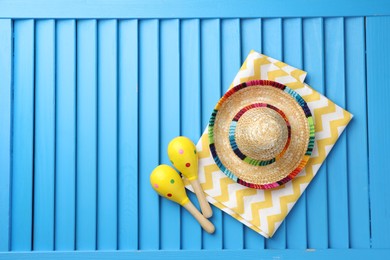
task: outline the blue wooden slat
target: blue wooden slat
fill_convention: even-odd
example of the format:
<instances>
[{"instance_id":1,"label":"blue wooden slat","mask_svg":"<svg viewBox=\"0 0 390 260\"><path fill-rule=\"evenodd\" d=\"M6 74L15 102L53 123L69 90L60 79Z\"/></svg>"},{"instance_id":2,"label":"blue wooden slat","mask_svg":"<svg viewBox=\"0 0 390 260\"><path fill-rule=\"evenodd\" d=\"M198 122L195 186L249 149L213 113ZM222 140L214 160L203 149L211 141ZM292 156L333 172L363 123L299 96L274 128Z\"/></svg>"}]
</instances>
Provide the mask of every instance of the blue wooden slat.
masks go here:
<instances>
[{"instance_id":1,"label":"blue wooden slat","mask_svg":"<svg viewBox=\"0 0 390 260\"><path fill-rule=\"evenodd\" d=\"M118 76L119 84L118 97L119 107L118 116L118 136L119 140L118 145L118 164L119 170L118 175L119 188L118 209L118 245L119 249L138 249L138 20L124 20L119 22L119 53L118 57L119 61Z\"/></svg>"},{"instance_id":2,"label":"blue wooden slat","mask_svg":"<svg viewBox=\"0 0 390 260\"><path fill-rule=\"evenodd\" d=\"M306 191L306 195L307 203L306 207L307 213L307 248L328 248L328 227L327 194L327 178L326 174L327 164L325 161L308 187ZM325 95L324 78L325 61L324 58L324 43L323 20L322 18L303 19L303 52L304 56L303 63L303 68L308 74L305 81L316 90Z\"/></svg>"},{"instance_id":3,"label":"blue wooden slat","mask_svg":"<svg viewBox=\"0 0 390 260\"><path fill-rule=\"evenodd\" d=\"M234 259L288 259L292 260L297 259L311 259L318 260L341 259L349 258L354 260L379 259L386 259L390 253L389 249L369 249L361 250L355 249L339 250L336 249L332 250L263 250L261 253L257 250L211 250L179 251L168 250L156 251L152 250L142 251L103 251L81 252L74 251L70 252L29 252L7 253L0 253L0 260L29 259L33 260L48 259L72 259L76 260L89 259L110 260L114 259L119 260L133 260L139 259L143 260L176 259L213 259L217 260Z\"/></svg>"},{"instance_id":4,"label":"blue wooden slat","mask_svg":"<svg viewBox=\"0 0 390 260\"><path fill-rule=\"evenodd\" d=\"M95 20L84 20L82 21L77 21L77 114L77 149L77 153L76 206L76 250L94 250L96 247L96 239L97 189L97 64L97 24Z\"/></svg>"},{"instance_id":5,"label":"blue wooden slat","mask_svg":"<svg viewBox=\"0 0 390 260\"><path fill-rule=\"evenodd\" d=\"M36 35L35 88L35 132L34 155L34 191L33 246L33 250L54 250L54 220L55 216L54 211L55 204L54 200L55 194L55 134L55 74L55 20L41 20L36 22Z\"/></svg>"},{"instance_id":6,"label":"blue wooden slat","mask_svg":"<svg viewBox=\"0 0 390 260\"><path fill-rule=\"evenodd\" d=\"M366 82L365 49L365 22L363 17L356 18L347 18L345 21L345 48L346 62L346 108L354 114L354 117L347 129L346 135L347 135L348 176L349 208L349 235L351 248L370 248L370 242L369 198L368 167L367 122Z\"/></svg>"},{"instance_id":7,"label":"blue wooden slat","mask_svg":"<svg viewBox=\"0 0 390 260\"><path fill-rule=\"evenodd\" d=\"M12 149L13 153L12 164L12 207L11 220L11 250L18 251L26 251L31 250L32 244L32 198L33 176L33 166L34 100L34 20L21 20L19 21L14 21L14 55L13 59L14 69L13 86L14 90L13 97L13 138Z\"/></svg>"},{"instance_id":8,"label":"blue wooden slat","mask_svg":"<svg viewBox=\"0 0 390 260\"><path fill-rule=\"evenodd\" d=\"M193 142L197 142L204 130L201 124L201 99L200 95L201 91L200 68L200 22L196 19L181 20L180 29L180 59L181 72L180 70L181 88L181 134L190 138ZM181 209L181 245L183 249L199 250L202 246L201 228L195 219L186 210ZM196 196L190 192L186 193L195 206L199 209L199 205Z\"/></svg>"},{"instance_id":9,"label":"blue wooden slat","mask_svg":"<svg viewBox=\"0 0 390 260\"><path fill-rule=\"evenodd\" d=\"M0 163L1 167L0 174L0 251L8 251L10 248L10 211L11 173L11 110L12 102L11 97L12 89L12 41L12 21L8 19L0 20L0 78L2 79L0 82L0 133Z\"/></svg>"},{"instance_id":10,"label":"blue wooden slat","mask_svg":"<svg viewBox=\"0 0 390 260\"><path fill-rule=\"evenodd\" d=\"M78 18L213 18L218 17L225 18L248 17L296 17L345 16L384 15L390 14L390 3L385 0L376 0L374 4L363 0L337 0L319 1L314 4L309 0L297 0L293 1L285 0L280 0L271 4L264 0L246 0L244 6L241 1L233 0L216 0L211 3L207 0L189 0L185 1L171 0L167 0L163 1L155 0L144 1L140 0L133 1L121 0L112 1L108 0L100 0L92 2L87 1L67 0L59 0L55 1L45 0L37 0L33 2L26 0L15 1L9 0L3 0L0 5L0 18L7 18L13 17L18 18Z\"/></svg>"},{"instance_id":11,"label":"blue wooden slat","mask_svg":"<svg viewBox=\"0 0 390 260\"><path fill-rule=\"evenodd\" d=\"M262 53L262 19L243 19L241 22L241 44L242 42L241 51L241 63L243 63L252 49L258 52ZM245 226L244 229L244 249L263 249L264 247L265 241L264 237L263 237L251 229Z\"/></svg>"},{"instance_id":12,"label":"blue wooden slat","mask_svg":"<svg viewBox=\"0 0 390 260\"><path fill-rule=\"evenodd\" d=\"M57 21L56 28L56 111L56 150L55 154L56 158L56 166L55 209L55 250L73 250L75 245L75 188L76 166L75 162L76 158L76 78L76 29L74 20Z\"/></svg>"},{"instance_id":13,"label":"blue wooden slat","mask_svg":"<svg viewBox=\"0 0 390 260\"><path fill-rule=\"evenodd\" d=\"M160 134L160 162L164 164L171 164L167 155L167 148L170 141L180 134L180 58L179 54L180 50L179 41L180 41L179 26L179 20L164 20L160 22L160 83L161 87L160 98L160 111L161 115ZM180 249L180 233L181 229L180 210L180 205L165 199L161 199L160 202L161 209L160 216L161 229L160 240L161 249L174 250Z\"/></svg>"},{"instance_id":14,"label":"blue wooden slat","mask_svg":"<svg viewBox=\"0 0 390 260\"><path fill-rule=\"evenodd\" d=\"M221 52L222 84L222 93L226 92L231 84L241 65L241 46L240 19L225 19L221 21ZM223 230L224 234L223 239L223 249L243 249L244 243L244 238L243 240L244 233L243 224L238 221L227 214L223 214Z\"/></svg>"},{"instance_id":15,"label":"blue wooden slat","mask_svg":"<svg viewBox=\"0 0 390 260\"><path fill-rule=\"evenodd\" d=\"M342 135L332 150L327 160L328 172L328 184L329 244L330 248L349 248L348 201L348 196L347 155L346 136ZM341 107L345 107L345 72L344 27L344 22L343 18L327 18L325 21L325 59L326 63L325 70L325 81L327 97Z\"/></svg>"},{"instance_id":16,"label":"blue wooden slat","mask_svg":"<svg viewBox=\"0 0 390 260\"><path fill-rule=\"evenodd\" d=\"M201 124L203 129L207 126L211 113L216 103L221 96L221 60L220 37L221 33L220 28L220 19L212 19L210 20L202 20L201 23ZM214 207L213 208L213 215L210 219L213 223L215 227L215 234L209 234L203 231L203 249L222 249L223 233L222 212Z\"/></svg>"},{"instance_id":17,"label":"blue wooden slat","mask_svg":"<svg viewBox=\"0 0 390 260\"><path fill-rule=\"evenodd\" d=\"M390 136L388 135L389 123L388 116L390 112L389 99L390 99L389 78L387 73L390 63L390 53L388 47L390 43L390 35L387 33L390 29L390 17L376 17L374 18L367 18L366 24L367 62L367 83L368 129L369 155L370 160L369 167L370 184L371 226L371 244L373 248L388 248L390 239L390 224L389 220L390 204L390 189L386 186L390 182L389 171L389 160L390 156L388 148L390 145Z\"/></svg>"},{"instance_id":18,"label":"blue wooden slat","mask_svg":"<svg viewBox=\"0 0 390 260\"><path fill-rule=\"evenodd\" d=\"M243 63L251 50L258 51L256 52L262 53L263 48L262 47L262 20L260 19L242 19L241 22L241 62Z\"/></svg>"},{"instance_id":19,"label":"blue wooden slat","mask_svg":"<svg viewBox=\"0 0 390 260\"><path fill-rule=\"evenodd\" d=\"M282 44L283 38L282 23L282 19L267 19L263 21L263 53L271 57L279 60L283 60L283 49ZM282 249L286 247L286 229L285 222L283 222L277 231L272 238L265 241L265 247L271 249Z\"/></svg>"},{"instance_id":20,"label":"blue wooden slat","mask_svg":"<svg viewBox=\"0 0 390 260\"><path fill-rule=\"evenodd\" d=\"M283 61L297 68L302 69L303 67L303 56L302 19L297 18L283 20L283 53L284 59ZM286 219L286 247L290 249L305 249L307 246L306 214L306 193L303 193Z\"/></svg>"},{"instance_id":21,"label":"blue wooden slat","mask_svg":"<svg viewBox=\"0 0 390 260\"><path fill-rule=\"evenodd\" d=\"M149 177L151 172L159 163L159 67L159 20L142 20L139 24L139 42L140 50L139 54L140 62L139 72L140 90L140 111L139 132L140 136L139 153L140 172L139 181L139 248L143 250L148 249L159 249L160 245L159 236L160 238L159 211L159 198L155 191L151 188Z\"/></svg>"},{"instance_id":22,"label":"blue wooden slat","mask_svg":"<svg viewBox=\"0 0 390 260\"><path fill-rule=\"evenodd\" d=\"M98 203L97 210L97 249L101 249L105 250L110 249L117 249L117 168L118 170L117 161L117 20L102 20L98 22L98 127L98 182L97 199Z\"/></svg>"}]
</instances>

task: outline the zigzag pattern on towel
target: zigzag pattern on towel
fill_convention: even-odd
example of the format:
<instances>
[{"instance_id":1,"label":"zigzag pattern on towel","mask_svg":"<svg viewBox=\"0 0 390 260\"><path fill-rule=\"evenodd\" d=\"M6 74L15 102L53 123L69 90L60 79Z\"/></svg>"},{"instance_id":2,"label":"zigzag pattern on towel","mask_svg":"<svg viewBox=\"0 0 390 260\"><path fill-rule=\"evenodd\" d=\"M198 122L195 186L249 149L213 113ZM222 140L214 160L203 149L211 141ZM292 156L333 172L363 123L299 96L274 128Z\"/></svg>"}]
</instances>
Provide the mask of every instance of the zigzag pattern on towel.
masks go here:
<instances>
[{"instance_id":1,"label":"zigzag pattern on towel","mask_svg":"<svg viewBox=\"0 0 390 260\"><path fill-rule=\"evenodd\" d=\"M251 228L267 237L272 236L292 207L296 202L309 182L313 179L321 164L352 117L348 112L342 109L317 92L312 90L309 86L302 83L307 73L300 70L291 70L291 67L281 62L276 62L272 59L257 53L251 53L243 65L232 84L232 86L245 81L254 79L267 78L284 84L297 91L307 101L315 120L316 128L316 144L311 158L303 171L292 181L274 190L255 190L239 185L222 173L212 160L208 145L207 128L197 145L199 159L199 174L202 187L207 194L210 202ZM267 75L261 75L267 71Z\"/></svg>"}]
</instances>

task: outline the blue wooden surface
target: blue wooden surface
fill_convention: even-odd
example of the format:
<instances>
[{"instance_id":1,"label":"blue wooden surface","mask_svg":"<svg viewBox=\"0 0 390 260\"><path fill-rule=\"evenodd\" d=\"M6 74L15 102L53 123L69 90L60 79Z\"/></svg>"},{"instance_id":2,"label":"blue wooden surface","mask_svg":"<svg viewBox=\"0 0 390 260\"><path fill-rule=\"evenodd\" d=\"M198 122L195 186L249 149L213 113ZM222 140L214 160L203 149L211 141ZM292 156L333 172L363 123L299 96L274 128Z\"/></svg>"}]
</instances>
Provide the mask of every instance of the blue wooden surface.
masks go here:
<instances>
[{"instance_id":1,"label":"blue wooden surface","mask_svg":"<svg viewBox=\"0 0 390 260\"><path fill-rule=\"evenodd\" d=\"M119 83L118 96L118 150L118 191L119 195L118 202L118 248L121 249L133 250L138 248L138 200L136 199L138 195L138 111L138 70L137 66L138 62L138 24L136 20L120 21L118 26L119 34L119 52L122 54L118 56L118 77Z\"/></svg>"},{"instance_id":2,"label":"blue wooden surface","mask_svg":"<svg viewBox=\"0 0 390 260\"><path fill-rule=\"evenodd\" d=\"M280 0L276 1L271 4L266 0L246 0L244 6L241 1L233 0L214 0L212 3L208 0L187 0L183 1L173 0L150 0L146 1L138 0L134 1L122 0L101 0L89 1L67 0L44 0L26 1L2 0L0 3L0 17L7 18L221 18L235 18L239 17L246 18L271 17L313 17L324 16L328 17L345 16L369 16L388 15L390 10L390 2L386 0L378 0L374 1L362 0L330 0L324 1L298 0L293 1L287 0Z\"/></svg>"},{"instance_id":3,"label":"blue wooden surface","mask_svg":"<svg viewBox=\"0 0 390 260\"><path fill-rule=\"evenodd\" d=\"M35 58L35 44L34 40L35 34L35 24L33 20L24 20L20 21L14 21L14 44L13 73L13 137L12 150L13 156L12 160L11 223L11 250L20 251L28 251L32 249L33 194L34 126L34 102Z\"/></svg>"},{"instance_id":4,"label":"blue wooden surface","mask_svg":"<svg viewBox=\"0 0 390 260\"><path fill-rule=\"evenodd\" d=\"M56 25L57 30L56 47L56 57L57 61L56 72L56 135L55 170L56 174L55 189L55 250L74 250L75 242L75 233L76 209L75 205L76 201L76 164L76 21L59 21Z\"/></svg>"},{"instance_id":5,"label":"blue wooden surface","mask_svg":"<svg viewBox=\"0 0 390 260\"><path fill-rule=\"evenodd\" d=\"M207 256L217 259L249 257L266 259L276 257L286 259L383 258L390 253L390 194L387 188L390 139L387 135L390 93L387 72L389 66L390 20L388 16L371 16L377 14L390 15L390 4L380 1L370 5L368 1L337 1L339 9L332 9L333 1L308 8L297 8L306 1L281 2L261 9L262 1L253 1L253 7L239 7L236 1L201 3L197 6L191 0L170 10L173 1L136 4L121 0L110 3L100 0L100 5L91 6L89 2L58 2L54 4L41 0L20 8L21 2L0 1L0 17L9 19L0 19L0 238L0 259L49 258L79 259L90 257L104 259L200 258ZM150 187L149 174L156 165L169 162L166 152L167 145L173 136L184 135L196 141L204 130L214 104L227 89L248 53L253 49L308 71L306 82L354 114L354 118L308 188L272 239L266 239L214 207L212 221L217 228L214 236L205 233L188 212L171 202L158 197ZM12 19L21 18L71 18L67 19ZM190 199L197 205L195 196L189 194ZM81 8L66 8L71 3Z\"/></svg>"},{"instance_id":6,"label":"blue wooden surface","mask_svg":"<svg viewBox=\"0 0 390 260\"><path fill-rule=\"evenodd\" d=\"M114 259L123 260L148 259L152 260L165 259L171 259L175 260L186 259L194 260L199 259L214 259L218 260L231 259L237 260L244 259L257 259L261 260L270 259L288 259L292 260L299 259L317 259L321 260L336 259L344 259L347 257L351 259L361 260L370 259L385 259L388 254L388 249L325 249L295 250L292 249L288 250L265 250L261 252L257 250L195 250L197 251L189 250L166 250L156 251L152 250L135 252L133 251L101 251L87 252L83 251L79 252L76 251L70 252L63 251L59 252L27 252L5 253L0 253L0 260L11 259L19 259L23 260L28 259L34 260L43 259L76 259L74 260L88 259L109 260Z\"/></svg>"},{"instance_id":7,"label":"blue wooden surface","mask_svg":"<svg viewBox=\"0 0 390 260\"><path fill-rule=\"evenodd\" d=\"M117 146L118 143L117 138L117 90L118 86L117 81L117 20L103 20L98 22L97 29L97 53L98 57L97 64L97 97L97 130L97 205L97 250L112 250L117 249L117 207L118 203L117 190L118 185Z\"/></svg>"},{"instance_id":8,"label":"blue wooden surface","mask_svg":"<svg viewBox=\"0 0 390 260\"><path fill-rule=\"evenodd\" d=\"M2 165L2 170L0 176L0 251L8 251L10 248L10 217L11 167L11 131L12 133L11 125L12 111L11 113L12 79L12 21L8 19L0 21L0 78L3 78L0 82L0 125L2 126L0 129L0 165Z\"/></svg>"},{"instance_id":9,"label":"blue wooden surface","mask_svg":"<svg viewBox=\"0 0 390 260\"><path fill-rule=\"evenodd\" d=\"M77 21L77 80L76 84L77 96L76 126L77 130L76 139L76 160L77 164L76 173L76 207L75 250L95 250L97 242L96 237L97 218L96 214L97 206L97 21Z\"/></svg>"},{"instance_id":10,"label":"blue wooden surface","mask_svg":"<svg viewBox=\"0 0 390 260\"><path fill-rule=\"evenodd\" d=\"M368 135L370 163L369 164L369 173L370 179L369 183L371 214L371 244L372 248L388 248L390 237L389 209L390 201L390 190L384 184L389 182L389 152L390 138L386 129L389 127L389 121L385 119L390 111L390 107L388 101L390 97L390 90L385 86L389 86L390 81L385 72L390 64L390 55L389 48L390 38L388 34L382 32L388 32L390 28L390 21L389 17L367 19L367 52L372 55L367 55L367 99Z\"/></svg>"},{"instance_id":11,"label":"blue wooden surface","mask_svg":"<svg viewBox=\"0 0 390 260\"><path fill-rule=\"evenodd\" d=\"M34 178L33 185L33 235L32 240L33 250L45 251L54 249L55 201L55 150L56 146L55 141L56 131L55 124L56 120L55 113L55 97L56 93L55 82L55 31L56 29L54 20L40 20L36 22L35 29L36 33L35 38L35 67L35 102L34 139L34 163L33 174Z\"/></svg>"}]
</instances>

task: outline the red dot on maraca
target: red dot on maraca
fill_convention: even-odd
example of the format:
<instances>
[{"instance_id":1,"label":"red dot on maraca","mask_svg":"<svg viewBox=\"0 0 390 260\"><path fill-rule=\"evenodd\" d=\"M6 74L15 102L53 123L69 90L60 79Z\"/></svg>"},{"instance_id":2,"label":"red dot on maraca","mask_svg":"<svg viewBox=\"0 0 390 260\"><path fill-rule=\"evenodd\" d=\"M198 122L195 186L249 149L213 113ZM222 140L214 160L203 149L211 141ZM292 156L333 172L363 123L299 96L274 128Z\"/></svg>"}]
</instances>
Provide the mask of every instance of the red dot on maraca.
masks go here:
<instances>
[{"instance_id":1,"label":"red dot on maraca","mask_svg":"<svg viewBox=\"0 0 390 260\"><path fill-rule=\"evenodd\" d=\"M168 193L167 196L170 197L173 195L170 193Z\"/></svg>"},{"instance_id":2,"label":"red dot on maraca","mask_svg":"<svg viewBox=\"0 0 390 260\"><path fill-rule=\"evenodd\" d=\"M186 167L190 167L192 165L190 163L186 163Z\"/></svg>"}]
</instances>

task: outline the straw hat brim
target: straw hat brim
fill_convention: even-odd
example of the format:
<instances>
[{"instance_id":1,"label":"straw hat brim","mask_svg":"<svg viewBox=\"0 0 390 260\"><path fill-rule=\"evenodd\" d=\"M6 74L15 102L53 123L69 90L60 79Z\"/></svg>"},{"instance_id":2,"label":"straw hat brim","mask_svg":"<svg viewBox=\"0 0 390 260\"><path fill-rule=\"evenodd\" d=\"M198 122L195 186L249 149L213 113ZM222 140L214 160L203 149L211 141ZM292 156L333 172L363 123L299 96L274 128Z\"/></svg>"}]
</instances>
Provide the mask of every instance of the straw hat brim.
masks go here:
<instances>
[{"instance_id":1,"label":"straw hat brim","mask_svg":"<svg viewBox=\"0 0 390 260\"><path fill-rule=\"evenodd\" d=\"M211 116L208 129L210 150L215 162L223 173L235 181L248 187L260 189L268 189L277 187L293 179L304 167L310 158L314 144L314 122L310 111L307 104L301 96L293 90L282 84L273 81L257 80L244 83L238 85L229 90L218 102ZM229 138L229 132L232 120L240 110L247 110L247 107L262 106L265 104L283 116L290 127L289 132L288 146L287 144L281 156L267 163L254 163L250 160L240 158L239 154L232 148L232 142Z\"/></svg>"}]
</instances>

